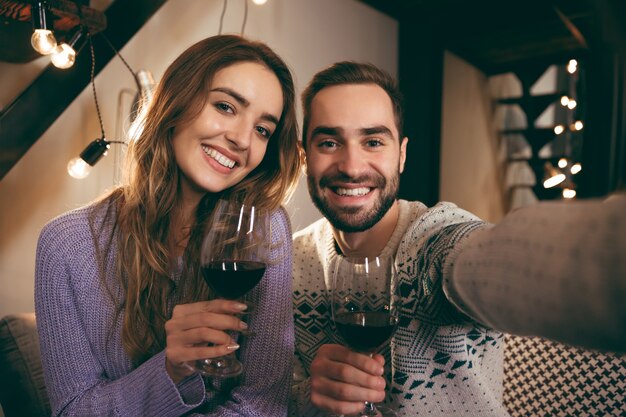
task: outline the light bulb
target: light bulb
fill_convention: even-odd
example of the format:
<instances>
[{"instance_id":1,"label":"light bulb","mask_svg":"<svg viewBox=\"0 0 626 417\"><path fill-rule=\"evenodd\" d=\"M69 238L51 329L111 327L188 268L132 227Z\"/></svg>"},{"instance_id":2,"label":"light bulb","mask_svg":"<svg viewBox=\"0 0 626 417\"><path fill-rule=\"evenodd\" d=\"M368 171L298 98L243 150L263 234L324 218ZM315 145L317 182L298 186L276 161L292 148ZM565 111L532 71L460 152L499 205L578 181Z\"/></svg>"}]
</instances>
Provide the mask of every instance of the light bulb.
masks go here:
<instances>
[{"instance_id":1,"label":"light bulb","mask_svg":"<svg viewBox=\"0 0 626 417\"><path fill-rule=\"evenodd\" d=\"M254 3L258 5L262 5L266 3L268 1L266 0L252 0L253 2Z\"/></svg>"},{"instance_id":2,"label":"light bulb","mask_svg":"<svg viewBox=\"0 0 626 417\"><path fill-rule=\"evenodd\" d=\"M573 109L577 106L577 102L574 100L569 100L567 106L569 109Z\"/></svg>"},{"instance_id":3,"label":"light bulb","mask_svg":"<svg viewBox=\"0 0 626 417\"><path fill-rule=\"evenodd\" d=\"M558 162L558 163L559 168L565 168L567 165L567 159L565 158L560 158Z\"/></svg>"},{"instance_id":4,"label":"light bulb","mask_svg":"<svg viewBox=\"0 0 626 417\"><path fill-rule=\"evenodd\" d=\"M80 157L75 157L68 162L67 168L68 174L74 178L79 179L83 179L88 176L91 170L92 166L87 163Z\"/></svg>"},{"instance_id":5,"label":"light bulb","mask_svg":"<svg viewBox=\"0 0 626 417\"><path fill-rule=\"evenodd\" d=\"M564 130L564 127L562 125L558 125L554 127L554 133L557 135L561 134Z\"/></svg>"},{"instance_id":6,"label":"light bulb","mask_svg":"<svg viewBox=\"0 0 626 417\"><path fill-rule=\"evenodd\" d=\"M575 175L576 174L582 170L582 166L580 163L576 163L570 168L570 172Z\"/></svg>"},{"instance_id":7,"label":"light bulb","mask_svg":"<svg viewBox=\"0 0 626 417\"><path fill-rule=\"evenodd\" d=\"M51 57L51 60L54 66L61 69L65 69L70 68L74 64L76 56L76 52L72 47L65 43L63 43L56 47Z\"/></svg>"},{"instance_id":8,"label":"light bulb","mask_svg":"<svg viewBox=\"0 0 626 417\"><path fill-rule=\"evenodd\" d=\"M583 129L584 126L583 125L582 121L576 121L574 124L574 129L578 131Z\"/></svg>"},{"instance_id":9,"label":"light bulb","mask_svg":"<svg viewBox=\"0 0 626 417\"><path fill-rule=\"evenodd\" d=\"M567 96L562 96L560 101L563 106L567 106L567 105L569 102L569 97Z\"/></svg>"},{"instance_id":10,"label":"light bulb","mask_svg":"<svg viewBox=\"0 0 626 417\"><path fill-rule=\"evenodd\" d=\"M571 59L568 63L567 67L567 71L571 74L575 73L577 69L577 62L575 59Z\"/></svg>"},{"instance_id":11,"label":"light bulb","mask_svg":"<svg viewBox=\"0 0 626 417\"><path fill-rule=\"evenodd\" d=\"M35 29L31 37L31 44L34 49L39 53L43 55L49 55L54 51L57 46L57 41L54 35L51 30L43 29Z\"/></svg>"},{"instance_id":12,"label":"light bulb","mask_svg":"<svg viewBox=\"0 0 626 417\"><path fill-rule=\"evenodd\" d=\"M562 192L562 196L567 199L571 199L575 197L576 196L576 192L574 189L565 188Z\"/></svg>"},{"instance_id":13,"label":"light bulb","mask_svg":"<svg viewBox=\"0 0 626 417\"><path fill-rule=\"evenodd\" d=\"M559 184L564 181L566 178L565 174L559 173L545 180L543 184L544 188L551 188Z\"/></svg>"}]
</instances>

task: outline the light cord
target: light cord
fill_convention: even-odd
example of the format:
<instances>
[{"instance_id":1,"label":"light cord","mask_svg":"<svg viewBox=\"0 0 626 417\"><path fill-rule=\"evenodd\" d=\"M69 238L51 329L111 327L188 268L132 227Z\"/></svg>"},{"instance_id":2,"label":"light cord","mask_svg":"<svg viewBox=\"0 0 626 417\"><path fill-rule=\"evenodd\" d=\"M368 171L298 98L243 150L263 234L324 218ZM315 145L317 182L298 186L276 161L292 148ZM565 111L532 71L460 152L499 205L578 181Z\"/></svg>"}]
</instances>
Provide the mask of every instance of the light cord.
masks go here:
<instances>
[{"instance_id":1,"label":"light cord","mask_svg":"<svg viewBox=\"0 0 626 417\"><path fill-rule=\"evenodd\" d=\"M223 24L225 14L227 7L227 0L224 0L223 3L223 7L220 19L219 28L218 34L220 35L222 34Z\"/></svg>"},{"instance_id":2,"label":"light cord","mask_svg":"<svg viewBox=\"0 0 626 417\"><path fill-rule=\"evenodd\" d=\"M87 33L89 40L91 59L91 66L90 79L92 86L92 92L96 108L99 123L101 131L101 138L106 140L106 138L103 123L96 90L95 83L95 56L91 33Z\"/></svg>"},{"instance_id":3,"label":"light cord","mask_svg":"<svg viewBox=\"0 0 626 417\"><path fill-rule=\"evenodd\" d=\"M244 34L245 28L247 22L248 10L248 0L244 0L245 7L244 8L244 16L242 25L241 30L241 36L245 35Z\"/></svg>"}]
</instances>

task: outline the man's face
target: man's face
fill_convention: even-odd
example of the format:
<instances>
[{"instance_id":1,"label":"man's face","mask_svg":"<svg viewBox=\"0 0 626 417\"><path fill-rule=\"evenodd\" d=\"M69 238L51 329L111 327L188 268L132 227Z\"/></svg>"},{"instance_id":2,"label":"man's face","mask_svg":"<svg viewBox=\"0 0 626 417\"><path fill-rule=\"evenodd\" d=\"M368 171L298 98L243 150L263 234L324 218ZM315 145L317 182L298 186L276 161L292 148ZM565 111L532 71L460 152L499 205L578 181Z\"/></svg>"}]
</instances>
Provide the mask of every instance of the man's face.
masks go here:
<instances>
[{"instance_id":1,"label":"man's face","mask_svg":"<svg viewBox=\"0 0 626 417\"><path fill-rule=\"evenodd\" d=\"M310 123L308 127L306 152L308 189L314 204L336 229L346 232L357 232L369 229L381 219L397 198L400 174L404 168L407 138L400 140L390 98L383 89L374 84L351 84L324 88L311 101Z\"/></svg>"}]
</instances>

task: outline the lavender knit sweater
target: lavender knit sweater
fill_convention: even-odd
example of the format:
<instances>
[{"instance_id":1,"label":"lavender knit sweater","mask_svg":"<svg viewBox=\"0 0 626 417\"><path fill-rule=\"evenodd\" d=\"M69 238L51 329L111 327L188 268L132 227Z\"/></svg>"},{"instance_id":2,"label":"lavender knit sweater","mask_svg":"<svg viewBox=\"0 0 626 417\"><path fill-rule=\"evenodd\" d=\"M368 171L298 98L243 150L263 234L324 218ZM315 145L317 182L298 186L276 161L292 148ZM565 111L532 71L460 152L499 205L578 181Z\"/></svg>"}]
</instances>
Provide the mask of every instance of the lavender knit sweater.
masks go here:
<instances>
[{"instance_id":1,"label":"lavender knit sweater","mask_svg":"<svg viewBox=\"0 0 626 417\"><path fill-rule=\"evenodd\" d=\"M44 374L54 416L210 416L283 416L287 414L287 404L292 371L293 339L291 288L291 233L288 218L282 209L272 215L273 258L279 261L269 266L260 284L253 290L252 301L257 305L247 321L256 335L241 338L238 354L245 370L241 377L212 381L215 388L206 394L203 380L197 373L175 385L165 370L165 351L160 352L134 369L121 344L122 314L116 317L114 305L98 274L94 241L88 222L88 215L96 206L88 206L62 215L48 223L41 232L37 251L35 293L35 300ZM101 213L96 222L97 239L104 242L113 225L103 222ZM171 273L174 284L171 296L171 309L180 297L176 284L181 275L182 263ZM123 297L117 277L107 272L106 280L116 297ZM114 270L115 253L111 250L106 261L109 271Z\"/></svg>"}]
</instances>

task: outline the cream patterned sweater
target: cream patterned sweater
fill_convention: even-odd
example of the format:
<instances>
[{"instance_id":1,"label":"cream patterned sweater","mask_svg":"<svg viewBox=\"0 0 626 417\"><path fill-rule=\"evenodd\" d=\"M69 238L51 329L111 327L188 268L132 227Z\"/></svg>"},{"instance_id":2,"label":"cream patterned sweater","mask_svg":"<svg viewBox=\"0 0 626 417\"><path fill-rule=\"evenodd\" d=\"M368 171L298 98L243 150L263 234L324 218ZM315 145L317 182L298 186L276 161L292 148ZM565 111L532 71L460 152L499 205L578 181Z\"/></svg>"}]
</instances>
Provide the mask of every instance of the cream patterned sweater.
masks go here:
<instances>
[{"instance_id":1,"label":"cream patterned sweater","mask_svg":"<svg viewBox=\"0 0 626 417\"><path fill-rule=\"evenodd\" d=\"M622 305L626 295L626 198L618 197L609 202L581 202L569 205L548 203L515 212L494 228L450 203L440 203L430 209L418 202L400 201L399 222L382 254L395 254L400 277L405 287L405 301L398 330L389 344L380 350L386 359L388 401L402 416L508 416L502 402L503 376L503 331L551 337L560 341L616 350L626 350L626 312ZM292 416L325 416L310 404L309 368L318 348L325 343L339 343L330 318L328 292L331 276L327 267L338 254L329 222L322 219L294 235L294 287L296 342L296 371L290 412Z\"/></svg>"}]
</instances>

